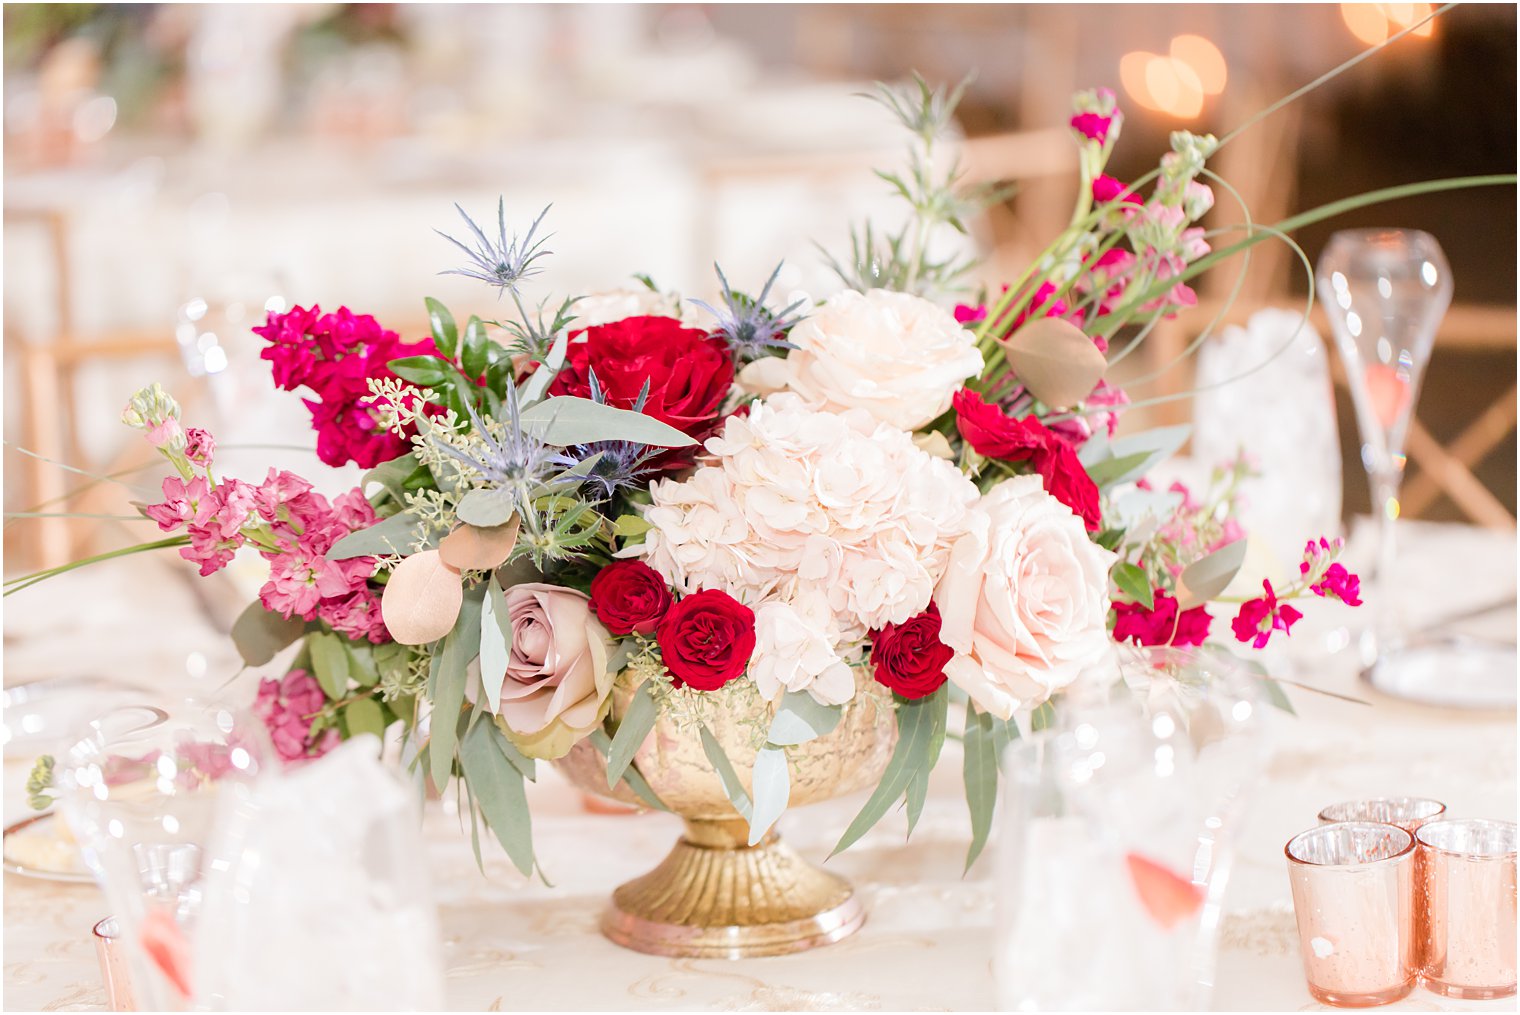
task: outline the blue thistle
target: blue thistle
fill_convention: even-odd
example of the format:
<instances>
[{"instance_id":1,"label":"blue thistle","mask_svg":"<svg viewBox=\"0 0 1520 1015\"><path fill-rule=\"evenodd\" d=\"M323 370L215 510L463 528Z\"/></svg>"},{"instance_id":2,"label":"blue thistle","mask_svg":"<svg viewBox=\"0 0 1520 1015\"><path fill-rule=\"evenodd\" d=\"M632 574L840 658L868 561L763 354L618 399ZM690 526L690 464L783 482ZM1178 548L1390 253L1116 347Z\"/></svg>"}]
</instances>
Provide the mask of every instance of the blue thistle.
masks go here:
<instances>
[{"instance_id":1,"label":"blue thistle","mask_svg":"<svg viewBox=\"0 0 1520 1015\"><path fill-rule=\"evenodd\" d=\"M777 312L772 312L763 305L783 265L779 263L765 284L758 297L752 298L731 288L720 267L715 264L715 269L722 285L722 311L700 300L690 300L716 317L714 332L723 336L736 358L741 362L758 359L772 350L787 350L796 348L783 337L801 318L790 317L803 303L799 300Z\"/></svg>"},{"instance_id":2,"label":"blue thistle","mask_svg":"<svg viewBox=\"0 0 1520 1015\"><path fill-rule=\"evenodd\" d=\"M485 445L485 452L479 456L440 441L431 442L437 450L478 472L492 484L524 492L550 480L549 472L556 467L567 468L576 464L576 459L556 451L522 427L515 386L507 384L505 396L508 412L508 427L502 439L497 439L483 423L470 399L463 400L473 427Z\"/></svg>"},{"instance_id":3,"label":"blue thistle","mask_svg":"<svg viewBox=\"0 0 1520 1015\"><path fill-rule=\"evenodd\" d=\"M540 273L542 269L534 266L533 262L551 252L541 249L548 236L534 240L535 233L550 207L546 206L521 239L514 235L509 238L505 220L504 198L500 198L498 208L499 238L493 242L456 202L455 207L473 235L475 244L474 248L439 230L434 230L465 253L474 262L472 266L446 270L442 274L457 274L483 281L501 290L516 293L518 285L525 279Z\"/></svg>"},{"instance_id":4,"label":"blue thistle","mask_svg":"<svg viewBox=\"0 0 1520 1015\"><path fill-rule=\"evenodd\" d=\"M603 441L574 446L569 450L574 457L583 461L594 455L599 456L583 481L583 486L588 487L598 501L607 501L622 490L637 487L648 474L657 470L650 464L663 450L633 441ZM606 395L592 369L588 374L591 399L599 404L606 404ZM650 392L650 385L647 379L630 410L637 412L642 411Z\"/></svg>"}]
</instances>

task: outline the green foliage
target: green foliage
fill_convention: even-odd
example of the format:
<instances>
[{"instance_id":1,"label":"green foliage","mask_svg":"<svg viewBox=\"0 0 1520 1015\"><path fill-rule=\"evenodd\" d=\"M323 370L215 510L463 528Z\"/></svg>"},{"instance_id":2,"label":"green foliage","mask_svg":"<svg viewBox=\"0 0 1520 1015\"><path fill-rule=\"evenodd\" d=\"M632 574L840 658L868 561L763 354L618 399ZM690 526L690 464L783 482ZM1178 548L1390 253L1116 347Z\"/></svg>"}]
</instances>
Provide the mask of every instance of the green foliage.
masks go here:
<instances>
[{"instance_id":1,"label":"green foliage","mask_svg":"<svg viewBox=\"0 0 1520 1015\"><path fill-rule=\"evenodd\" d=\"M1000 762L1003 749L1019 735L1017 724L978 710L968 699L965 725L963 771L965 793L972 822L972 838L965 865L968 872L982 851L989 836L997 800Z\"/></svg>"},{"instance_id":2,"label":"green foliage","mask_svg":"<svg viewBox=\"0 0 1520 1015\"><path fill-rule=\"evenodd\" d=\"M918 774L932 767L931 756L937 757L939 744L943 743L948 703L947 688L943 686L929 696L911 700L897 696L896 718L898 727L898 742L877 787L830 854L834 855L849 847L874 826L880 819L905 793Z\"/></svg>"},{"instance_id":3,"label":"green foliage","mask_svg":"<svg viewBox=\"0 0 1520 1015\"><path fill-rule=\"evenodd\" d=\"M636 690L611 742L607 758L607 776L609 788L615 787L623 778L637 751L643 744L653 729L658 715L658 709L651 694L652 684L646 680Z\"/></svg>"},{"instance_id":4,"label":"green foliage","mask_svg":"<svg viewBox=\"0 0 1520 1015\"><path fill-rule=\"evenodd\" d=\"M1132 601L1137 603L1147 610L1154 609L1153 590L1145 571L1136 565L1128 562L1119 562L1113 569L1111 576L1116 586Z\"/></svg>"},{"instance_id":5,"label":"green foliage","mask_svg":"<svg viewBox=\"0 0 1520 1015\"><path fill-rule=\"evenodd\" d=\"M505 739L492 721L470 724L458 744L461 768L474 805L478 807L487 824L519 871L530 877L535 865L532 843L531 816L527 803L522 773L510 761L497 742Z\"/></svg>"},{"instance_id":6,"label":"green foliage","mask_svg":"<svg viewBox=\"0 0 1520 1015\"><path fill-rule=\"evenodd\" d=\"M37 759L28 777L25 788L29 805L33 810L44 810L53 803L53 797L55 759L50 755L43 755Z\"/></svg>"},{"instance_id":7,"label":"green foliage","mask_svg":"<svg viewBox=\"0 0 1520 1015\"><path fill-rule=\"evenodd\" d=\"M261 602L255 601L244 610L233 624L231 638L245 664L251 666L259 666L269 663L283 649L295 642L306 630L305 622L298 617L285 618L264 608Z\"/></svg>"},{"instance_id":8,"label":"green foliage","mask_svg":"<svg viewBox=\"0 0 1520 1015\"><path fill-rule=\"evenodd\" d=\"M480 594L466 594L455 628L442 639L441 646L435 653L436 675L430 687L433 710L430 728L431 773L434 784L440 792L445 788L452 771L457 738L456 720L463 705L467 666L478 654L480 635L479 627L482 602Z\"/></svg>"}]
</instances>

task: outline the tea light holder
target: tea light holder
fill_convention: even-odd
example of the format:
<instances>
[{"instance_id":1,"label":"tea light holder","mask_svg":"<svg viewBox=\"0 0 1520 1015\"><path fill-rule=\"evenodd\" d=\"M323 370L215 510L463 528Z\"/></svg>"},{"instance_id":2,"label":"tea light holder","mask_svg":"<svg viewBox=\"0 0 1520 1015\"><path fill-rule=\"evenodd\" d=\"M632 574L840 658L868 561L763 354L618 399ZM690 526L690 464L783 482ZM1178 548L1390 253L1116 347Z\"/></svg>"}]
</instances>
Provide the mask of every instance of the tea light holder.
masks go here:
<instances>
[{"instance_id":1,"label":"tea light holder","mask_svg":"<svg viewBox=\"0 0 1520 1015\"><path fill-rule=\"evenodd\" d=\"M1344 802L1324 808L1317 816L1321 824L1340 822L1376 822L1396 825L1413 835L1423 823L1442 819L1447 807L1442 803L1433 799L1412 797L1387 797Z\"/></svg>"},{"instance_id":2,"label":"tea light holder","mask_svg":"<svg viewBox=\"0 0 1520 1015\"><path fill-rule=\"evenodd\" d=\"M1450 997L1477 1000L1507 997L1516 994L1516 824L1482 819L1431 821L1421 826L1416 834L1426 907L1425 934L1421 949L1423 978L1429 990Z\"/></svg>"},{"instance_id":3,"label":"tea light holder","mask_svg":"<svg viewBox=\"0 0 1520 1015\"><path fill-rule=\"evenodd\" d=\"M1387 823L1358 821L1323 824L1291 838L1285 848L1308 990L1319 1002L1342 1007L1364 1007L1390 1003L1409 995L1416 981L1414 902L1414 837L1402 828Z\"/></svg>"}]
</instances>

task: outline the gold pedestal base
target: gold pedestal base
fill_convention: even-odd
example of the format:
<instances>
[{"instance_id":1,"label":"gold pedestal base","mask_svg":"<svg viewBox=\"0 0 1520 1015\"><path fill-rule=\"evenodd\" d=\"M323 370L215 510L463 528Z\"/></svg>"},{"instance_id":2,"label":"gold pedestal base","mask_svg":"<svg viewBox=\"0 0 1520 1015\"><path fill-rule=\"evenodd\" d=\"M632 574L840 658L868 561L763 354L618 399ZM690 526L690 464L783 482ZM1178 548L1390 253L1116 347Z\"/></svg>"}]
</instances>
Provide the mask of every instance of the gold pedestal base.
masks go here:
<instances>
[{"instance_id":1,"label":"gold pedestal base","mask_svg":"<svg viewBox=\"0 0 1520 1015\"><path fill-rule=\"evenodd\" d=\"M601 922L602 932L616 944L648 954L697 958L743 958L787 954L838 941L857 930L864 921L864 909L849 883L806 862L772 832L753 848L746 845L748 828L743 821L687 820L687 833L655 871L618 887Z\"/></svg>"}]
</instances>

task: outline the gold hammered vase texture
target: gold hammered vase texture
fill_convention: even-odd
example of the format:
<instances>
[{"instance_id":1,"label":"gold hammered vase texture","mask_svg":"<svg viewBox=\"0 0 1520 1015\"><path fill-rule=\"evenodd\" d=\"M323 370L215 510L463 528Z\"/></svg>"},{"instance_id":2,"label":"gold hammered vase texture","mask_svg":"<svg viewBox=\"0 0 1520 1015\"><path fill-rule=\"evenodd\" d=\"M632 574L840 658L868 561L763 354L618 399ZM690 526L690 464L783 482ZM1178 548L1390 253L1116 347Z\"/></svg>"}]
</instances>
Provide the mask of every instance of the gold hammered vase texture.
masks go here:
<instances>
[{"instance_id":1,"label":"gold hammered vase texture","mask_svg":"<svg viewBox=\"0 0 1520 1015\"><path fill-rule=\"evenodd\" d=\"M848 882L805 861L772 832L754 847L747 846L748 826L731 804L703 749L696 720L700 719L720 743L748 791L755 756L764 743L775 707L761 699L751 682L741 679L713 692L676 691L633 761L663 803L686 820L686 833L657 869L616 889L601 926L617 944L650 953L686 957L745 957L790 953L841 939L859 927L865 913ZM818 801L871 786L879 778L896 742L896 727L890 694L863 671L857 671L857 695L843 707L839 724L832 733L786 750L791 786L790 807ZM605 761L590 742L582 741L558 765L583 790L633 803L638 801L624 786L608 791ZM637 678L625 670L613 692L612 718L620 720L637 686Z\"/></svg>"}]
</instances>

